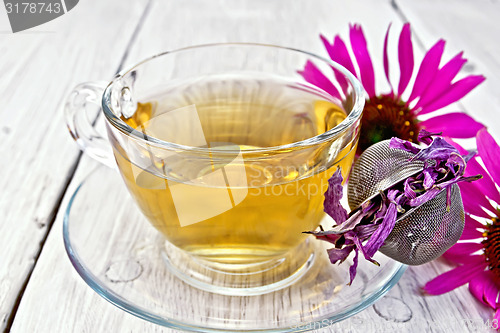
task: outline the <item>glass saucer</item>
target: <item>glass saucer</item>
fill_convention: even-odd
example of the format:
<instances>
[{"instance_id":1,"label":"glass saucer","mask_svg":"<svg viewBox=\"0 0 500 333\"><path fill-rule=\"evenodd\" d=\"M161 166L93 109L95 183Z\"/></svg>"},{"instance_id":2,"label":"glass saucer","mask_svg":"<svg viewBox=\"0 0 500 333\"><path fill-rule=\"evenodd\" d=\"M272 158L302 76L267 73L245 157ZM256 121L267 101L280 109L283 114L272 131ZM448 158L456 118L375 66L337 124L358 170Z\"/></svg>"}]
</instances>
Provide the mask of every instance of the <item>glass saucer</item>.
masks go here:
<instances>
[{"instance_id":1,"label":"glass saucer","mask_svg":"<svg viewBox=\"0 0 500 333\"><path fill-rule=\"evenodd\" d=\"M200 332L232 331L292 332L318 328L346 319L374 303L394 286L407 267L378 253L375 258L382 266L378 267L360 259L357 277L351 286L346 285L349 280L349 259L341 265L331 265L325 252L332 244L311 238L309 242L315 249L315 260L311 267L303 276L288 287L262 295L248 296L228 296L198 289L184 282L168 269L163 256L164 243L157 232L146 220L135 205L116 171L105 167L98 167L81 183L71 198L65 214L63 230L65 247L73 265L88 285L109 302L134 315L157 324L177 329Z\"/></svg>"}]
</instances>

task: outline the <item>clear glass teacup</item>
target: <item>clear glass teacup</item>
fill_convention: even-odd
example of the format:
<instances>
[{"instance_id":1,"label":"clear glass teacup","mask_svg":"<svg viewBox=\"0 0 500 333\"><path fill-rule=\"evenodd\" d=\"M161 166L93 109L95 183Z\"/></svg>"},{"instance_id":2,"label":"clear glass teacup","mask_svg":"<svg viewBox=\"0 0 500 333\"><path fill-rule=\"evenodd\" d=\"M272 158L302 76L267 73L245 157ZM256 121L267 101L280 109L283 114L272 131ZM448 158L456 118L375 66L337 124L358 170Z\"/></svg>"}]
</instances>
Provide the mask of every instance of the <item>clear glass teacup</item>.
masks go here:
<instances>
[{"instance_id":1,"label":"clear glass teacup","mask_svg":"<svg viewBox=\"0 0 500 333\"><path fill-rule=\"evenodd\" d=\"M250 295L268 292L290 285L306 272L314 260L314 252L303 232L316 229L323 217L323 194L334 171L340 167L345 180L350 169L358 141L364 98L362 87L352 74L338 64L306 52L277 46L252 44L214 44L186 48L153 56L116 76L109 84L85 83L75 88L66 104L67 123L73 137L88 154L107 165L117 167L129 191L147 220L160 232L165 263L177 276L199 288L228 295ZM101 103L108 137L101 137L88 121L86 110ZM305 80L301 73L306 64L320 69L325 76ZM329 80L334 88L326 92L313 84L313 80Z\"/></svg>"}]
</instances>

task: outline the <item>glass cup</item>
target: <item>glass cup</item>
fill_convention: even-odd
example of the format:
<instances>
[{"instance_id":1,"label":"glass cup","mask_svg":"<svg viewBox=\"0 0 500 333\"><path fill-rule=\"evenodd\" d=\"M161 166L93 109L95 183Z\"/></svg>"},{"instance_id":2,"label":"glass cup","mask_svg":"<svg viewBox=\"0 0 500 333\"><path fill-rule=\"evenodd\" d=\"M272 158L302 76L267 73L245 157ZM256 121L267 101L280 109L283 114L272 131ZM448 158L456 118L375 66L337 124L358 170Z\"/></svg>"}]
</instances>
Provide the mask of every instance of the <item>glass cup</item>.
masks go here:
<instances>
[{"instance_id":1,"label":"glass cup","mask_svg":"<svg viewBox=\"0 0 500 333\"><path fill-rule=\"evenodd\" d=\"M117 75L109 84L87 83L80 85L70 94L65 109L68 126L72 136L86 153L108 166L117 167L130 193L146 218L159 231L163 256L169 269L186 282L201 289L228 295L256 295L276 290L292 284L305 274L314 261L314 247L303 232L316 229L324 216L323 195L328 186L328 180L336 169L340 167L345 180L350 169L358 141L364 98L362 87L352 74L338 64L306 52L277 46L252 44L214 44L191 47L156 55ZM320 69L335 88L325 91L304 79L301 72L307 64L309 70L313 65ZM100 136L89 121L88 111L97 109L101 101L108 138Z\"/></svg>"}]
</instances>

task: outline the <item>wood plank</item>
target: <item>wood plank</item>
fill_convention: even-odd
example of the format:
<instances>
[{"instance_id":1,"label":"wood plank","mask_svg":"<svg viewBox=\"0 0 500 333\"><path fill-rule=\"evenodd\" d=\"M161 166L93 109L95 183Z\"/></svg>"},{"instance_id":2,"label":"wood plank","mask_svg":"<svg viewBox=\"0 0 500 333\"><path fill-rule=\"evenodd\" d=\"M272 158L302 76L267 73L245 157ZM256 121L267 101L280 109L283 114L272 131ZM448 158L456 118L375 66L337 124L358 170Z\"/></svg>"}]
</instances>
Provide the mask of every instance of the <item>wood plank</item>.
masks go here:
<instances>
[{"instance_id":1,"label":"wood plank","mask_svg":"<svg viewBox=\"0 0 500 333\"><path fill-rule=\"evenodd\" d=\"M109 331L126 332L174 332L174 330L155 325L133 316L110 304L91 289L76 272L67 257L60 234L64 210L61 209L41 255L20 306L11 332L28 332L34 330L41 332L63 331L68 332L105 332ZM445 332L468 331L483 325L489 317L483 306L469 306L476 303L466 288L462 287L453 293L437 297L420 295L419 289L429 278L450 268L444 261L439 261L423 266L410 268L397 285L383 298L366 310L330 327L316 330L320 332L370 332L374 331ZM62 205L66 207L70 196L84 177L99 164L84 155ZM207 301L200 299L192 306L197 306ZM211 302L209 308L215 308L219 305ZM313 328L320 323L310 323ZM55 309L52 304L58 305Z\"/></svg>"},{"instance_id":2,"label":"wood plank","mask_svg":"<svg viewBox=\"0 0 500 333\"><path fill-rule=\"evenodd\" d=\"M132 64L147 56L166 50L194 44L230 41L248 41L278 44L324 52L318 37L320 31L332 34L338 31L347 32L348 22L353 19L366 22L364 15L352 16L352 13L358 13L354 4L339 6L342 1L333 2L323 1L314 6L305 1L294 2L285 8L278 2L259 1L250 3L243 1L226 1L206 2L197 0L193 2L173 2L155 1L153 6L129 54L128 64ZM66 261L65 268L57 269L62 275L59 281L71 281L71 283L55 283L54 286L62 285L64 290L44 290L43 281L48 281L54 271L54 263L64 262L64 255L60 243L60 222L57 223L47 242L47 246L40 259L39 264L29 285L12 329L19 331L27 331L36 328L42 331L66 331L69 327L74 331L102 331L104 327L117 329L122 328L133 328L138 331L152 326L121 312L102 300L83 284ZM59 312L45 313L47 299L62 305ZM384 31L386 23L384 19L372 20L371 26L374 31ZM381 13L391 11L390 5L376 7L373 11ZM82 318L82 304L93 304ZM77 298L82 302L73 302ZM88 320L89 316L97 320ZM393 20L398 18L392 14ZM258 24L252 23L257 20Z\"/></svg>"},{"instance_id":3,"label":"wood plank","mask_svg":"<svg viewBox=\"0 0 500 333\"><path fill-rule=\"evenodd\" d=\"M72 266L65 251L61 234L63 216L66 208L62 208L59 212L55 223L50 233L27 289L21 303L12 327L12 332L28 332L32 331L43 332L117 332L145 331L160 332L161 328L130 315L110 304L96 293L85 283ZM75 175L74 180L69 187L61 207L66 207L72 194L83 178L100 164L84 155ZM57 303L57 307L50 306Z\"/></svg>"},{"instance_id":4,"label":"wood plank","mask_svg":"<svg viewBox=\"0 0 500 333\"><path fill-rule=\"evenodd\" d=\"M173 2L155 1L146 20L129 52L129 65L155 53L193 44L230 41L249 41L286 45L324 54L317 35L319 31L331 36L340 31L346 37L348 22L362 22L370 43L375 49L372 55L381 65L381 45L388 22L394 21L394 31L398 31L402 23L388 2L376 2L365 0L355 2L333 1L320 1L311 6L310 2L302 1L289 2L285 7L281 2L265 1L217 1L209 2L197 0L190 2ZM80 331L87 332L115 331L140 332L173 331L146 322L122 311L108 303L91 290L74 271L65 255L60 234L63 211L71 193L82 178L93 165L85 156L67 193L19 308L13 327L14 332L27 332L31 331L50 332ZM437 332L449 332L464 331L469 327L462 319L480 320L488 318L488 312L480 306L471 307L470 304L476 304L466 289L460 288L454 293L438 297L422 297L417 291L425 282L447 268L442 261L409 269L398 285L374 306L340 323L318 331L327 332L414 331ZM58 308L51 307L52 304L58 304ZM435 36L430 36L431 41L435 41ZM378 78L384 78L380 71ZM95 194L105 196L106 192Z\"/></svg>"},{"instance_id":5,"label":"wood plank","mask_svg":"<svg viewBox=\"0 0 500 333\"><path fill-rule=\"evenodd\" d=\"M243 0L219 0L208 3L202 0L192 0L187 4L175 1L166 3L155 1L152 8L152 13L138 37L130 52L127 64L132 65L141 60L154 54L187 46L202 44L224 42L246 42L265 43L296 48L327 56L319 37L320 32L332 39L335 34L339 33L348 38L348 23L362 23L373 53L381 57L384 34L390 21L394 21L394 29L400 29L402 24L387 0L375 5L368 1L349 2L320 0L313 4L305 0L289 2L259 0L250 2Z\"/></svg>"},{"instance_id":6,"label":"wood plank","mask_svg":"<svg viewBox=\"0 0 500 333\"><path fill-rule=\"evenodd\" d=\"M65 98L75 84L85 81L112 77L120 64L126 47L145 7L145 2L135 1L127 8L100 1L84 1L67 14L36 30L15 34L3 31L0 36L0 69L2 76L0 83L0 94L3 106L0 111L1 122L0 127L0 174L4 175L0 180L0 209L2 216L0 226L0 291L0 329L5 328L26 280L30 275L55 216L60 201L74 170L80 152L67 133L62 110Z\"/></svg>"}]
</instances>

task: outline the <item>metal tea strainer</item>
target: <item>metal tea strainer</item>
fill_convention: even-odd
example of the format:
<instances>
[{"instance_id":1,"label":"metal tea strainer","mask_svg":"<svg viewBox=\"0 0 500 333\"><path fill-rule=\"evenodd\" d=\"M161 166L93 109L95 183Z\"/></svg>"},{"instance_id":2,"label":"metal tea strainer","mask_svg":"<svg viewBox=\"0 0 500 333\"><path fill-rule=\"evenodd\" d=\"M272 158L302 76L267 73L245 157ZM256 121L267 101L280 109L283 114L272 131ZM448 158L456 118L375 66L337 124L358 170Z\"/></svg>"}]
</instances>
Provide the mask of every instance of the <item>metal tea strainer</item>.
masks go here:
<instances>
[{"instance_id":1,"label":"metal tea strainer","mask_svg":"<svg viewBox=\"0 0 500 333\"><path fill-rule=\"evenodd\" d=\"M406 212L397 220L394 228L379 251L397 261L410 265L419 265L433 260L440 256L458 240L464 228L465 216L459 188L457 184L453 184L450 189L451 193L451 204L448 211L446 203L446 189L442 190L435 198ZM347 188L349 207L353 210L360 206L363 202L374 197L384 190L423 170L424 163L418 160L409 161L413 154L402 150L389 148L390 139L376 143L368 148L353 165Z\"/></svg>"}]
</instances>

